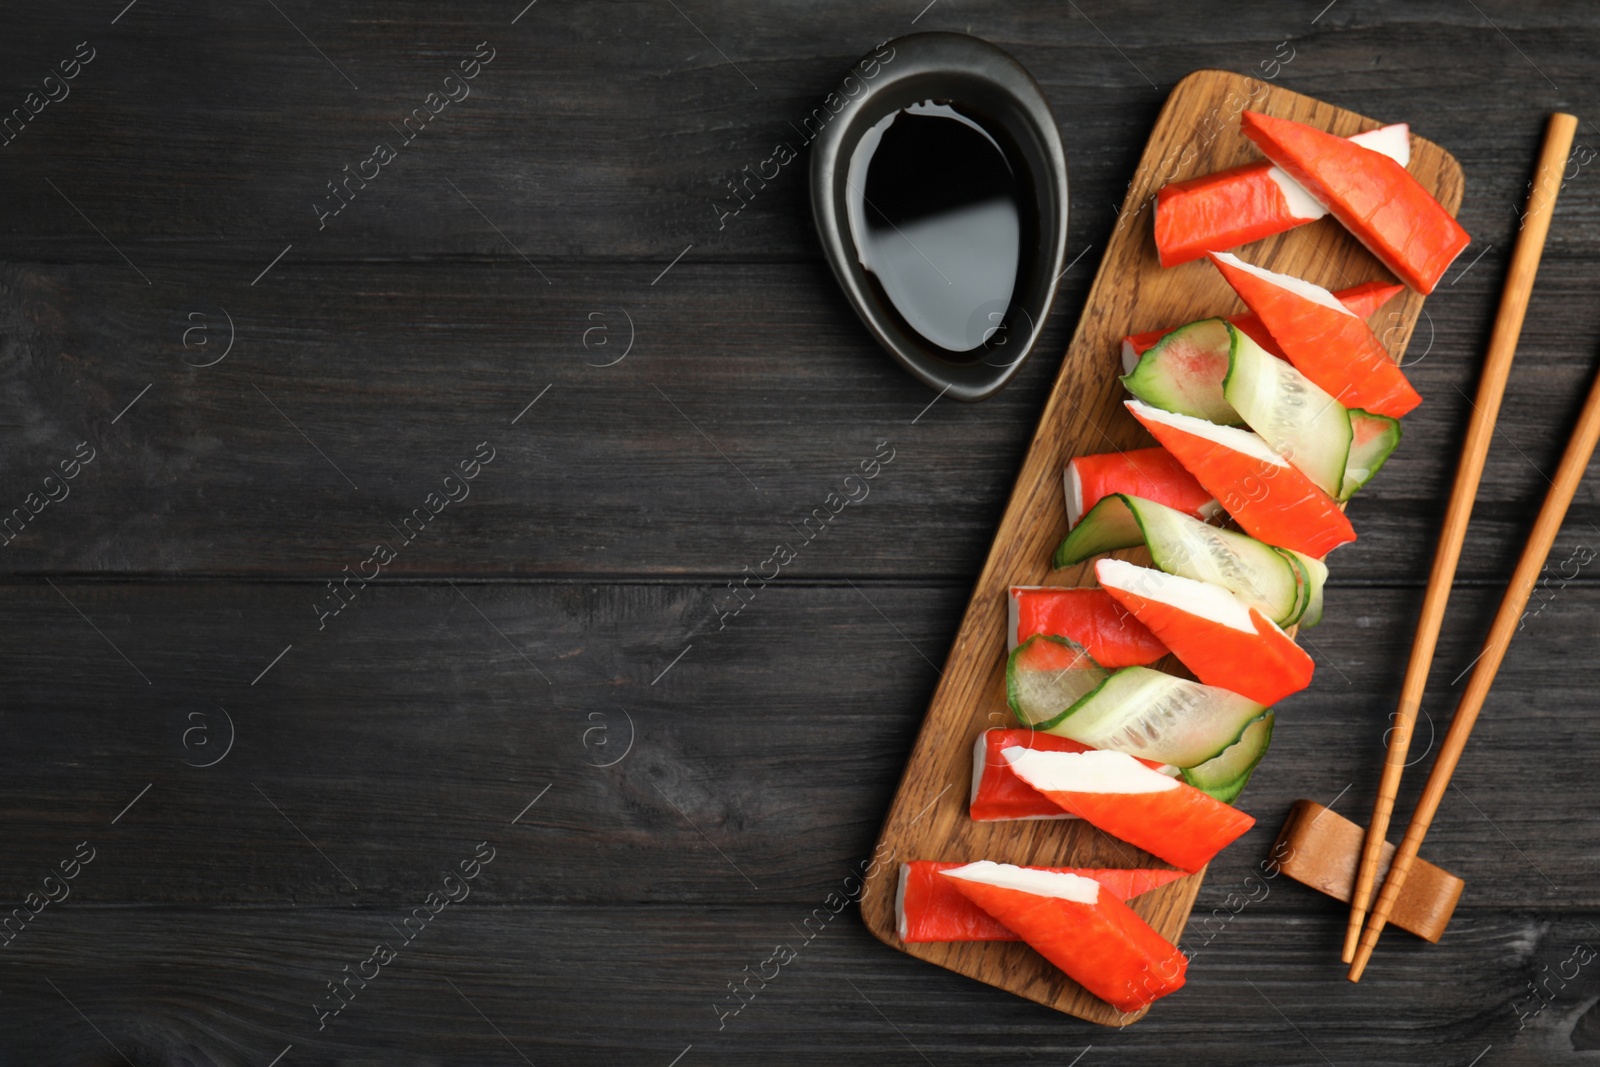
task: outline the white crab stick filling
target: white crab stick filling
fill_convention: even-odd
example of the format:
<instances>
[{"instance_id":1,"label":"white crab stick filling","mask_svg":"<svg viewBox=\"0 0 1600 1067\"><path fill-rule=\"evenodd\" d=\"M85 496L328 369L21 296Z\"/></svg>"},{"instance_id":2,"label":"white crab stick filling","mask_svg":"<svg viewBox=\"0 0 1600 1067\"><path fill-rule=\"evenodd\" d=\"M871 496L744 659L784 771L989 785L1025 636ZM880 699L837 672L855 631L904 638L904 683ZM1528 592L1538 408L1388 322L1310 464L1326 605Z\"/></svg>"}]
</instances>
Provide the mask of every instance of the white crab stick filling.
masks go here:
<instances>
[{"instance_id":1,"label":"white crab stick filling","mask_svg":"<svg viewBox=\"0 0 1600 1067\"><path fill-rule=\"evenodd\" d=\"M1102 587L1117 589L1166 604L1183 612L1247 633L1255 634L1256 628L1248 607L1229 591L1211 583L1135 565L1122 560L1106 558L1097 562L1096 575Z\"/></svg>"},{"instance_id":2,"label":"white crab stick filling","mask_svg":"<svg viewBox=\"0 0 1600 1067\"><path fill-rule=\"evenodd\" d=\"M1007 598L1008 606L1007 635L1008 639L1007 652L1015 651L1018 644L1017 636L1020 619L1019 593L1027 591L1029 587L1011 587Z\"/></svg>"},{"instance_id":3,"label":"white crab stick filling","mask_svg":"<svg viewBox=\"0 0 1600 1067\"><path fill-rule=\"evenodd\" d=\"M1069 462L1064 469L1063 477L1066 506L1069 528L1075 526L1082 517L1084 512L1082 486L1075 465Z\"/></svg>"},{"instance_id":4,"label":"white crab stick filling","mask_svg":"<svg viewBox=\"0 0 1600 1067\"><path fill-rule=\"evenodd\" d=\"M908 921L905 911L905 895L910 869L910 864L902 863L900 868L895 899L895 908L897 932L902 941L907 937L909 930Z\"/></svg>"},{"instance_id":5,"label":"white crab stick filling","mask_svg":"<svg viewBox=\"0 0 1600 1067\"><path fill-rule=\"evenodd\" d=\"M1093 750L1079 753L1039 751L1011 745L1001 752L1017 775L1037 790L1048 791L1118 794L1155 793L1177 788L1180 783L1146 766L1127 754L1108 750Z\"/></svg>"},{"instance_id":6,"label":"white crab stick filling","mask_svg":"<svg viewBox=\"0 0 1600 1067\"><path fill-rule=\"evenodd\" d=\"M969 806L976 801L979 794L986 769L987 757L987 745L986 732L979 734L974 744L973 753L973 770L969 801Z\"/></svg>"},{"instance_id":7,"label":"white crab stick filling","mask_svg":"<svg viewBox=\"0 0 1600 1067\"><path fill-rule=\"evenodd\" d=\"M1268 175L1278 187L1284 199L1286 206L1293 217L1305 222L1314 221L1327 215L1327 208L1318 201L1301 185L1279 167L1273 166L1268 171Z\"/></svg>"},{"instance_id":8,"label":"white crab stick filling","mask_svg":"<svg viewBox=\"0 0 1600 1067\"><path fill-rule=\"evenodd\" d=\"M1091 905L1097 902L1101 886L1093 879L1065 872L1055 872L1025 868L983 860L940 872L946 876L1016 890L1039 896L1053 897Z\"/></svg>"},{"instance_id":9,"label":"white crab stick filling","mask_svg":"<svg viewBox=\"0 0 1600 1067\"><path fill-rule=\"evenodd\" d=\"M1410 155L1409 129L1407 124L1402 123L1383 127L1348 138L1351 142L1391 158L1403 167L1408 166ZM1328 209L1302 186L1279 167L1273 165L1268 172L1269 177L1277 184L1292 215L1304 221L1313 221L1326 216Z\"/></svg>"},{"instance_id":10,"label":"white crab stick filling","mask_svg":"<svg viewBox=\"0 0 1600 1067\"><path fill-rule=\"evenodd\" d=\"M1126 407L1142 420L1159 423L1212 442L1229 450L1277 467L1289 467L1289 462L1273 451L1259 435L1236 427L1219 425L1200 418L1166 411L1138 400L1131 399L1124 402Z\"/></svg>"},{"instance_id":11,"label":"white crab stick filling","mask_svg":"<svg viewBox=\"0 0 1600 1067\"><path fill-rule=\"evenodd\" d=\"M1142 353L1138 352L1128 338L1124 338L1121 347L1123 374L1131 374L1136 368L1141 357Z\"/></svg>"},{"instance_id":12,"label":"white crab stick filling","mask_svg":"<svg viewBox=\"0 0 1600 1067\"><path fill-rule=\"evenodd\" d=\"M1385 126L1350 137L1350 141L1368 149L1390 157L1402 166L1409 166L1410 156L1409 126L1404 122Z\"/></svg>"},{"instance_id":13,"label":"white crab stick filling","mask_svg":"<svg viewBox=\"0 0 1600 1067\"><path fill-rule=\"evenodd\" d=\"M974 744L972 784L969 799L969 808L976 802L980 794L984 777L990 770L988 735L990 730L979 734ZM1038 814L1021 816L1003 821L1021 821L1076 819L1080 817L1064 810L1049 814ZM998 820L979 819L976 821L1002 821ZM997 764L993 769L998 773L999 769ZM1178 773L1177 768L1173 768L1173 773Z\"/></svg>"},{"instance_id":14,"label":"white crab stick filling","mask_svg":"<svg viewBox=\"0 0 1600 1067\"><path fill-rule=\"evenodd\" d=\"M1326 289L1294 276L1273 272L1245 262L1232 254L1215 252L1216 258L1276 286L1290 291L1320 305L1354 317L1353 313Z\"/></svg>"}]
</instances>

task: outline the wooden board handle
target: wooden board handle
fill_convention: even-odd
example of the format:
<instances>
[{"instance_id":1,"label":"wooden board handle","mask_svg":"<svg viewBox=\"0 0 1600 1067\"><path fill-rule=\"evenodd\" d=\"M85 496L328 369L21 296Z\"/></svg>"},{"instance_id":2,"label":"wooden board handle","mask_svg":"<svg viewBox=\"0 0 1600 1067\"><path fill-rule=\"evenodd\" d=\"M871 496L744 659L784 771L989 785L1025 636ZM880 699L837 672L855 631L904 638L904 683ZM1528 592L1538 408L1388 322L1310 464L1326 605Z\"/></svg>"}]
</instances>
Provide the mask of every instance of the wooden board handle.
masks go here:
<instances>
[{"instance_id":1,"label":"wooden board handle","mask_svg":"<svg viewBox=\"0 0 1600 1067\"><path fill-rule=\"evenodd\" d=\"M1505 283L1463 449L1441 531L1389 740L1377 795L1358 867L1342 958L1347 963L1354 959L1412 736L1478 486L1577 125L1576 117L1558 112L1551 116Z\"/></svg>"}]
</instances>

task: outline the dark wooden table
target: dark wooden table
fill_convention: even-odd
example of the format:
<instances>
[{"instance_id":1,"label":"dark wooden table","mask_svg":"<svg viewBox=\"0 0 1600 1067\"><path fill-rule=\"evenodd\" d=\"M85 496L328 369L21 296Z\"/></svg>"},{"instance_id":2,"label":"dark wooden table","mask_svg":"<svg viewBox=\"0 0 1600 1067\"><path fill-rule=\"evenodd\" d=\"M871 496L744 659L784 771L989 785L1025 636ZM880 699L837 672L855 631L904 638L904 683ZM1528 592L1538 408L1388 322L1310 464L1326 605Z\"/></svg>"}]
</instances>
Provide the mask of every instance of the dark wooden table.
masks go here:
<instances>
[{"instance_id":1,"label":"dark wooden table","mask_svg":"<svg viewBox=\"0 0 1600 1067\"><path fill-rule=\"evenodd\" d=\"M5 516L0 899L14 918L0 947L0 1064L1152 1064L1557 1064L1589 1062L1600 1047L1600 824L1593 818L1600 589L1586 565L1600 546L1595 488L1583 490L1425 852L1469 883L1451 930L1436 948L1391 932L1359 987L1335 963L1344 911L1284 879L1242 896L1291 800L1304 795L1363 816L1489 321L1545 112L1577 111L1583 161L1600 145L1600 9L1585 3L1016 4L961 2L423 4L101 2L10 11L3 37L0 251L0 515ZM1418 130L1461 158L1472 248L1429 304L1409 372L1425 397L1396 459L1350 508L1362 540L1337 556L1314 689L1284 704L1276 745L1242 801L1260 825L1214 864L1184 943L1194 956L1188 987L1126 1033L1089 1027L879 946L840 903L872 842L1153 115L1178 77L1206 66L1237 69ZM1003 395L976 407L938 402L876 350L839 296L810 231L803 154L735 212L728 179L763 166L859 53L917 29L969 30L1012 50L1046 87L1070 155L1074 263L1040 354ZM1597 358L1600 161L1575 164L1551 236L1438 657L1422 735L1447 716ZM883 441L894 461L753 598L732 592ZM745 1003L730 993L781 947L793 956Z\"/></svg>"}]
</instances>

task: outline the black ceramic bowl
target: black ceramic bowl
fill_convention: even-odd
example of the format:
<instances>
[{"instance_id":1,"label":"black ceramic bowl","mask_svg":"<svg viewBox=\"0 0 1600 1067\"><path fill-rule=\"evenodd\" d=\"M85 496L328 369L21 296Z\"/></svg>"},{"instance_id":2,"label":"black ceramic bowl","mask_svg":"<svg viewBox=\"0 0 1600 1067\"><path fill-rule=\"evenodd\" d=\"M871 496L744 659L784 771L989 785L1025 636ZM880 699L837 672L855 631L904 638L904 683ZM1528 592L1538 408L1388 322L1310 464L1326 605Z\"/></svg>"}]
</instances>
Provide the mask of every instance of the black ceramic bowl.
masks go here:
<instances>
[{"instance_id":1,"label":"black ceramic bowl","mask_svg":"<svg viewBox=\"0 0 1600 1067\"><path fill-rule=\"evenodd\" d=\"M969 35L932 31L890 40L856 64L829 100L844 103L812 142L811 201L818 234L829 262L855 311L884 348L924 383L962 401L980 401L997 391L1013 376L1037 343L1053 301L1065 259L1067 227L1067 179L1065 157L1054 118L1038 84L1016 60L995 46ZM998 144L1013 169L1020 229L1019 260L1010 304L973 351L956 352L933 343L906 322L874 273L865 267L847 206L849 164L864 136L888 116L927 101L952 105L976 119Z\"/></svg>"}]
</instances>

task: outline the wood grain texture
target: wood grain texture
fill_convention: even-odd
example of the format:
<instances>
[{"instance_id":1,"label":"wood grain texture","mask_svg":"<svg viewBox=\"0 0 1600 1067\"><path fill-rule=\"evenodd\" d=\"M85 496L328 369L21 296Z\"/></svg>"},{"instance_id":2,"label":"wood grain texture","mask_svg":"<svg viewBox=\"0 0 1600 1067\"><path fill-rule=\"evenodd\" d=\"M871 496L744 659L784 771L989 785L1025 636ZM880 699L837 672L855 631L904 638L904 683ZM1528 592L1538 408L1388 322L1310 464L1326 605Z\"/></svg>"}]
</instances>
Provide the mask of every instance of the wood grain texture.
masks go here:
<instances>
[{"instance_id":1,"label":"wood grain texture","mask_svg":"<svg viewBox=\"0 0 1600 1067\"><path fill-rule=\"evenodd\" d=\"M1108 220L1162 96L1076 12L979 0L950 16L839 0L770 9L709 2L681 14L650 0L543 5L511 24L521 5L463 4L446 11L424 0L359 0L330 11L304 1L240 8L146 1L137 18L42 7L0 41L16 107L26 90L87 37L99 52L62 103L50 105L4 153L12 208L0 222L0 259L126 264L42 179L48 175L156 284L197 259L219 265L243 287L287 242L297 245L286 262L360 262L428 256L516 258L495 226L561 282L584 256L664 264L692 241L691 258L820 260L805 204L805 175L791 165L723 227L713 205L732 201L725 180L767 158L836 83L876 41L927 27L976 32L1019 56L1054 100L1074 105L1064 118L1075 205ZM1228 8L1226 40L1202 22L1157 23L1166 11L1148 3L1118 13L1084 11L1164 86L1203 62L1254 73L1287 37L1298 53L1282 72L1309 92L1377 115L1410 117L1441 143L1467 143L1484 162L1526 158L1502 139L1477 136L1486 115L1501 121L1519 109L1502 84L1520 58L1473 13L1442 5L1395 22L1333 13L1320 21L1242 4ZM347 164L353 168L482 40L498 51L463 102L451 105L343 213L319 230L313 204ZM1541 43L1540 65L1560 82L1585 70L1600 41L1593 13L1574 7L1527 19L1533 28L1561 25ZM295 31L296 25L361 88L356 90ZM1425 42L1399 31L1415 18L1428 27ZM487 221L458 198L447 179L482 208ZM1412 115L1420 93L1429 103L1427 116ZM756 87L709 45L703 31Z\"/></svg>"},{"instance_id":2,"label":"wood grain texture","mask_svg":"<svg viewBox=\"0 0 1600 1067\"><path fill-rule=\"evenodd\" d=\"M17 942L5 993L3 1046L15 1064L119 1065L128 1063L263 1067L292 1043L283 1063L538 1065L606 1067L617 1062L743 1064L768 1057L787 1065L967 1063L1050 1067L1084 1054L1141 1064L1191 1058L1243 1067L1310 1067L1330 1060L1382 1067L1415 1067L1417 1040L1429 1042L1429 1063L1465 1065L1492 1043L1495 1062L1520 1067L1585 1062L1600 1044L1599 977L1584 967L1555 1004L1540 1010L1526 983L1561 968L1600 913L1462 914L1446 942L1401 955L1347 996L1329 997L1322 972L1343 916L1284 896L1273 894L1219 925L1182 1000L1118 1035L1073 1024L1052 1011L888 953L844 913L808 940L794 929L822 899L808 904L651 908L611 904L478 906L475 895L444 910L373 980L321 1029L313 1002L332 1003L325 985L387 937L402 908L190 909L180 921L158 911L81 907L27 945ZM754 971L780 942L798 955L719 1028L717 1008L735 1003L726 984ZM1436 982L1440 969L1451 975L1452 996L1426 1000L1396 1020L1382 1007ZM492 886L498 859L476 881Z\"/></svg>"},{"instance_id":3,"label":"wood grain texture","mask_svg":"<svg viewBox=\"0 0 1600 1067\"><path fill-rule=\"evenodd\" d=\"M1246 108L1299 121L1348 137L1380 123L1256 80L1221 71L1199 71L1180 81L1156 122L1052 393L1013 491L875 852L897 858L868 882L861 909L870 930L894 947L1065 1012L1106 1025L1128 1025L1146 1013L1121 1014L1088 993L1027 947L1019 943L901 944L894 931L893 896L898 862L920 859L964 861L982 859L1037 866L1142 866L1151 861L1084 823L975 823L966 815L972 740L980 730L1012 720L1003 698L1005 591L1012 585L1091 584L1090 563L1051 574L1049 554L1067 530L1059 473L1073 456L1139 446L1145 435L1121 407L1123 392L1114 367L1122 335L1193 320L1224 304L1225 283L1206 262L1162 270L1148 232L1152 196L1167 182L1223 169L1252 158L1254 150L1237 130L1237 113ZM1293 230L1244 249L1246 261L1335 289L1388 275L1352 236L1328 238ZM1170 941L1186 925L1204 870L1135 899L1134 909ZM1432 143L1414 137L1410 172L1454 214L1462 199L1463 175L1453 157ZM1422 295L1409 290L1391 304L1394 354L1401 356L1422 305Z\"/></svg>"},{"instance_id":4,"label":"wood grain texture","mask_svg":"<svg viewBox=\"0 0 1600 1067\"><path fill-rule=\"evenodd\" d=\"M1087 233L1043 348L1005 392L981 405L936 404L870 343L822 264L698 264L687 258L652 289L661 265L585 264L547 294L525 264L335 266L286 262L239 299L209 286L210 268L193 265L153 293L125 266L0 264L0 424L10 428L0 478L0 517L8 516L82 440L100 450L62 503L49 505L0 551L9 574L334 575L364 557L374 538L420 503L442 471L486 439L498 452L470 499L439 516L438 531L399 556L389 571L413 577L742 577L884 439L900 456L793 566L809 579L972 581L1056 370L1103 236ZM1341 549L1343 580L1422 583L1440 499L1446 494L1474 381L1478 304L1493 300L1495 247L1456 287L1429 299L1435 329L1417 339L1406 371L1426 398L1392 464L1350 504L1362 540ZM1461 566L1463 579L1498 581L1516 557L1521 509L1538 506L1537 469L1551 471L1590 372L1582 316L1590 287L1581 265L1546 264L1513 379ZM1600 522L1600 498L1584 490L1565 528L1571 538ZM1210 292L1209 313L1236 306L1226 288ZM233 352L210 368L228 337L224 310L237 330ZM1294 242L1338 238L1319 223ZM1181 268L1209 286L1204 264ZM513 426L512 422L547 385L551 390Z\"/></svg>"}]
</instances>

